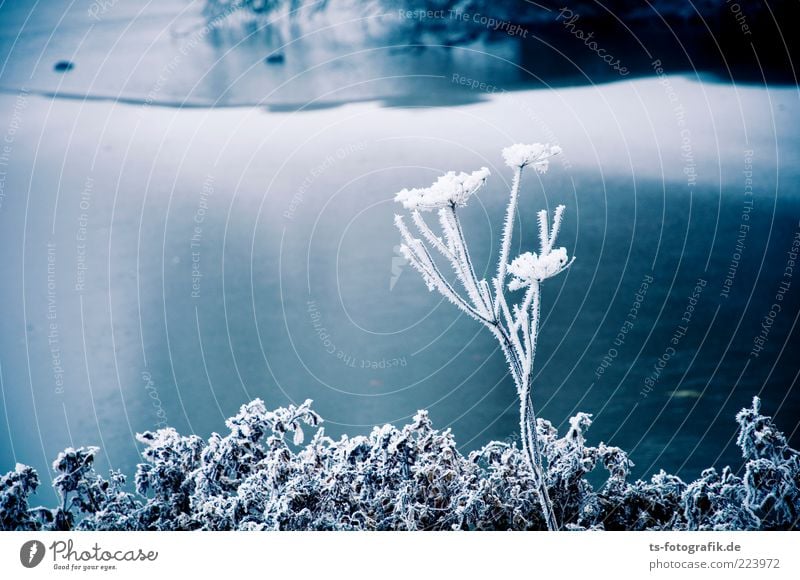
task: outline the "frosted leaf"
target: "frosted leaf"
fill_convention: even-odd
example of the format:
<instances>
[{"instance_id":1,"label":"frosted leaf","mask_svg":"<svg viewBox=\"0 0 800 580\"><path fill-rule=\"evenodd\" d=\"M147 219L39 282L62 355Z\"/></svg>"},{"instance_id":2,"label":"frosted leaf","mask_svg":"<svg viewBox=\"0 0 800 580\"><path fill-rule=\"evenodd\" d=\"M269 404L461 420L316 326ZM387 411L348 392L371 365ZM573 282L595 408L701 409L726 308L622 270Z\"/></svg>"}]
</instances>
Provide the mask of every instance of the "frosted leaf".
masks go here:
<instances>
[{"instance_id":1,"label":"frosted leaf","mask_svg":"<svg viewBox=\"0 0 800 580\"><path fill-rule=\"evenodd\" d=\"M561 148L555 145L536 143L527 145L519 143L503 149L503 156L507 166L514 168L520 168L530 165L540 173L546 173L549 163L549 158L561 153Z\"/></svg>"},{"instance_id":2,"label":"frosted leaf","mask_svg":"<svg viewBox=\"0 0 800 580\"><path fill-rule=\"evenodd\" d=\"M304 433L302 429L298 426L295 431L293 437L293 441L294 445L298 446L302 444L304 440Z\"/></svg>"},{"instance_id":3,"label":"frosted leaf","mask_svg":"<svg viewBox=\"0 0 800 580\"><path fill-rule=\"evenodd\" d=\"M469 198L473 194L484 184L486 179L490 174L488 168L484 167L479 170L469 173L461 172L457 174L451 171L440 177L428 188L403 189L395 195L395 201L402 203L405 208L413 210L422 210L427 211L453 205L464 206Z\"/></svg>"}]
</instances>

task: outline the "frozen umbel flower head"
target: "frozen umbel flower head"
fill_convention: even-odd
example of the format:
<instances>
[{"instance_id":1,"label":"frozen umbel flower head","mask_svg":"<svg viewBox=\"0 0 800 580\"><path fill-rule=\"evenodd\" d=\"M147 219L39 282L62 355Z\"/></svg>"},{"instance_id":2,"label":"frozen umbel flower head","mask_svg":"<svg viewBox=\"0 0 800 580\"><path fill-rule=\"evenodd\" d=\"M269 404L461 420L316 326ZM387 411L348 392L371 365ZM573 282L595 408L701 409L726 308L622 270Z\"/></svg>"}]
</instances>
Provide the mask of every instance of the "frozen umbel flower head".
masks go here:
<instances>
[{"instance_id":1,"label":"frozen umbel flower head","mask_svg":"<svg viewBox=\"0 0 800 580\"><path fill-rule=\"evenodd\" d=\"M532 282L541 282L560 273L568 264L567 250L563 247L551 250L547 255L539 256L534 252L526 252L520 255L509 264L508 271L513 277L509 285L509 290L516 290L530 286Z\"/></svg>"},{"instance_id":2,"label":"frozen umbel flower head","mask_svg":"<svg viewBox=\"0 0 800 580\"><path fill-rule=\"evenodd\" d=\"M476 192L485 182L490 173L488 168L484 167L479 170L469 173L461 172L457 174L451 171L441 176L428 188L404 189L395 195L395 201L402 203L406 209L415 210L431 210L453 205L464 206L470 196Z\"/></svg>"},{"instance_id":3,"label":"frozen umbel flower head","mask_svg":"<svg viewBox=\"0 0 800 580\"><path fill-rule=\"evenodd\" d=\"M503 149L503 155L506 165L513 168L521 168L530 165L537 171L542 174L546 172L549 164L549 158L561 153L561 149L558 145L554 145L537 143L527 145L518 143Z\"/></svg>"}]
</instances>

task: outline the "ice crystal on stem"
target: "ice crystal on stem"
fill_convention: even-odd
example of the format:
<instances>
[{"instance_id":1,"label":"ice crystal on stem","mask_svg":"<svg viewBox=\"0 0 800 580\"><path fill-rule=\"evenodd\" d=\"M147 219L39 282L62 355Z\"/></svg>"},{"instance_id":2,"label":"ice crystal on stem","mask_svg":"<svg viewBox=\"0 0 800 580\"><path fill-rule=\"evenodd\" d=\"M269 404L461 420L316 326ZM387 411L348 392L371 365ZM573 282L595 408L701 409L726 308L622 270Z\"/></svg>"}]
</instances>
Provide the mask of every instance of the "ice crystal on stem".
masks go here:
<instances>
[{"instance_id":1,"label":"ice crystal on stem","mask_svg":"<svg viewBox=\"0 0 800 580\"><path fill-rule=\"evenodd\" d=\"M520 403L520 426L523 451L533 475L543 514L549 529L559 529L548 493L543 462L536 430L536 421L531 397L533 364L538 336L540 312L540 284L569 267L572 263L564 247L554 248L563 216L564 205L556 207L551 226L546 211L539 212L539 253L525 252L508 263L513 227L523 168L530 165L540 173L546 173L550 158L562 151L558 146L538 143L530 145L517 144L502 150L507 165L515 169L502 235L498 269L491 286L487 280L477 278L461 227L457 211L482 186L490 172L485 168L470 174L450 172L441 177L428 188L401 190L394 199L411 211L412 221L420 237L414 237L401 215L394 218L403 241L401 250L409 262L421 275L431 291L436 290L467 315L486 326L499 342L514 380ZM453 287L432 257L432 250L439 253L449 263L455 274L460 291ZM420 212L437 209L441 235L435 234ZM505 293L507 289L511 291L526 289L524 296L516 303L509 303Z\"/></svg>"}]
</instances>

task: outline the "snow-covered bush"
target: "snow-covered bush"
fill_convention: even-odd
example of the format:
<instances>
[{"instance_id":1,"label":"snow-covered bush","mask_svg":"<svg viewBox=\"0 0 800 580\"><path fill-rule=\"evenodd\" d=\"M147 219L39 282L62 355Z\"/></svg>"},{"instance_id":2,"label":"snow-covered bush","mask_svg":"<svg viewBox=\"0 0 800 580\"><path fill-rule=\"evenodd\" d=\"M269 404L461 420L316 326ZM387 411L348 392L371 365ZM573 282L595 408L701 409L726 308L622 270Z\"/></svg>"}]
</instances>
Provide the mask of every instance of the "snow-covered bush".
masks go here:
<instances>
[{"instance_id":1,"label":"snow-covered bush","mask_svg":"<svg viewBox=\"0 0 800 580\"><path fill-rule=\"evenodd\" d=\"M37 530L41 528L41 522L32 511L28 503L28 498L41 484L37 473L33 468L18 463L14 470L0 477L0 530Z\"/></svg>"},{"instance_id":2,"label":"snow-covered bush","mask_svg":"<svg viewBox=\"0 0 800 580\"><path fill-rule=\"evenodd\" d=\"M450 430L437 431L423 410L408 425L375 427L369 435L334 439L325 435L319 416L310 409L310 402L269 411L256 399L227 421L228 434L212 434L206 441L196 436L183 437L171 428L141 435L144 462L136 468L136 494L125 490L125 477L113 470L108 481L95 472L93 464L98 448L67 449L54 461L54 483L62 501L55 509L31 508L28 501L40 482L34 469L21 465L0 478L0 530L539 530L548 529L527 457L516 444L493 442L465 456L460 453ZM561 529L675 530L797 529L800 525L800 467L797 450L791 449L770 418L762 415L757 400L737 416L740 427L738 442L745 460L743 478L727 467L720 474L711 468L690 484L662 471L647 481L627 482L632 464L623 450L605 445L589 446L585 437L592 418L579 412L561 437L548 421L537 420L538 437L547 468L544 478ZM588 474L596 470L606 474L597 488L589 482ZM303 429L313 431L305 445Z\"/></svg>"},{"instance_id":3,"label":"snow-covered bush","mask_svg":"<svg viewBox=\"0 0 800 580\"><path fill-rule=\"evenodd\" d=\"M458 216L458 208L465 206L472 195L481 188L490 173L485 167L470 174L450 172L440 177L430 187L399 191L395 199L411 212L412 221L420 237L414 237L401 215L395 215L395 223L402 236L401 253L421 275L431 291L436 290L467 315L487 327L497 340L505 357L516 386L520 409L520 427L522 448L536 482L535 486L549 530L559 529L544 479L544 468L535 425L536 421L532 399L533 364L537 345L540 313L540 286L546 279L556 276L572 264L565 247L555 247L565 207L560 205L556 207L551 226L547 210L539 211L539 252L526 252L509 261L511 244L523 170L529 166L539 173L546 173L551 158L562 151L557 145L529 144L515 144L503 150L503 158L514 173L500 244L497 270L491 285L484 279L477 278ZM459 292L449 281L432 256L436 251L448 262L463 292ZM442 235L435 234L423 216L423 212L436 211ZM506 293L524 290L522 297L511 303Z\"/></svg>"}]
</instances>

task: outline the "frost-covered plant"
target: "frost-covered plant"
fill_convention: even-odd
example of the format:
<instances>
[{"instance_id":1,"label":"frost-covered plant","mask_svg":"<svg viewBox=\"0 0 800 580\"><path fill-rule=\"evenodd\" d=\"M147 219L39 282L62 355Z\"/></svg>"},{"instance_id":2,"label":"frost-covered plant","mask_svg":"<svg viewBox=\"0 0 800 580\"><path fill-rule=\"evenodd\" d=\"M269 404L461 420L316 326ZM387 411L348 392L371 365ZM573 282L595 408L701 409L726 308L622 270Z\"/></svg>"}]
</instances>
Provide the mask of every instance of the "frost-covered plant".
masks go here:
<instances>
[{"instance_id":1,"label":"frost-covered plant","mask_svg":"<svg viewBox=\"0 0 800 580\"><path fill-rule=\"evenodd\" d=\"M40 482L34 469L21 465L0 478L0 530L14 530L542 530L548 527L527 456L516 444L493 442L464 456L459 451L451 432L435 430L425 410L418 412L410 423L400 428L389 425L374 428L369 435L334 439L325 435L319 416L310 409L310 402L270 411L257 399L226 422L228 434L213 434L206 440L165 429L139 437L145 446L136 475L137 494L125 491L125 478L114 470L107 481L93 470L97 448L66 449L54 463L54 484L63 501L56 509L31 508L28 501ZM574 416L563 436L547 421L539 419L536 426L546 469L544 477L556 517L564 529L649 530L798 529L800 467L797 454L769 418L760 414L758 401L738 415L740 434L738 441L746 460L744 478L725 467L721 474L710 468L690 484L662 471L647 481L627 482L632 464L624 450L602 444L589 446L586 436L592 420L586 413ZM596 488L589 480L589 474L597 470L606 473ZM314 431L306 444L298 434L302 428Z\"/></svg>"},{"instance_id":2,"label":"frost-covered plant","mask_svg":"<svg viewBox=\"0 0 800 580\"><path fill-rule=\"evenodd\" d=\"M89 513L97 511L104 492L103 486L104 481L95 474L93 468L94 459L99 449L98 447L82 447L77 449L68 448L59 454L52 465L54 471L58 473L53 482L53 486L61 499L61 505L54 511L54 527L58 530L69 530L73 528L75 514L72 508L77 508L78 512Z\"/></svg>"},{"instance_id":3,"label":"frost-covered plant","mask_svg":"<svg viewBox=\"0 0 800 580\"><path fill-rule=\"evenodd\" d=\"M201 454L206 442L194 435L186 437L182 436L173 428L164 428L154 432L147 432L137 435L137 439L146 446L142 454L146 462L138 465L135 480L136 489L139 494L146 497L152 495L143 514L143 523L146 529L194 529L186 515L190 512L192 494L196 483L190 475L201 465Z\"/></svg>"},{"instance_id":4,"label":"frost-covered plant","mask_svg":"<svg viewBox=\"0 0 800 580\"><path fill-rule=\"evenodd\" d=\"M523 451L536 482L535 486L549 530L559 529L548 494L540 448L535 426L536 420L532 399L533 366L539 331L541 284L569 267L574 259L569 259L566 248L555 246L565 209L563 205L556 206L551 225L546 209L539 212L538 252L526 252L509 261L511 244L523 170L528 165L541 174L547 172L550 158L562 152L559 146L538 144L516 144L502 150L506 165L515 170L503 228L496 274L490 283L476 275L457 212L485 182L490 173L486 167L471 173L446 173L427 188L403 189L394 198L411 212L411 219L420 237L414 237L401 215L395 215L395 223L402 237L401 253L422 276L430 291L436 290L463 312L489 329L497 340L504 354L516 386L520 409L520 426ZM449 263L455 274L460 290L455 289L432 256L435 250ZM437 235L426 222L422 212L437 212L441 235ZM512 302L506 292L525 291Z\"/></svg>"},{"instance_id":5,"label":"frost-covered plant","mask_svg":"<svg viewBox=\"0 0 800 580\"><path fill-rule=\"evenodd\" d=\"M761 403L759 397L754 397L752 407L740 410L736 418L740 426L737 442L746 460L744 476L740 478L726 466L719 474L715 468L705 469L699 479L689 484L684 494L683 501L687 528L695 530L784 529L797 526L800 515L800 454L788 446L785 436L777 429L771 418L760 413Z\"/></svg>"},{"instance_id":6,"label":"frost-covered plant","mask_svg":"<svg viewBox=\"0 0 800 580\"><path fill-rule=\"evenodd\" d=\"M797 521L800 516L800 453L788 446L785 436L777 429L771 418L760 413L760 398L754 397L752 407L741 410L737 417L740 427L737 443L743 451L743 457L748 460L744 476L747 509L758 517L762 528L778 529Z\"/></svg>"},{"instance_id":7,"label":"frost-covered plant","mask_svg":"<svg viewBox=\"0 0 800 580\"><path fill-rule=\"evenodd\" d=\"M60 453L52 465L54 471L58 474L54 479L52 484L61 499L61 505L47 514L39 513L56 530L70 530L76 527L80 529L119 530L128 530L139 529L134 523L130 512L140 505L134 497L123 489L126 479L122 472L111 470L109 481L96 474L93 466L96 455L99 451L99 447L82 447L77 449L69 448Z\"/></svg>"},{"instance_id":8,"label":"frost-covered plant","mask_svg":"<svg viewBox=\"0 0 800 580\"><path fill-rule=\"evenodd\" d=\"M37 530L41 528L41 523L29 507L28 498L38 488L40 481L37 473L33 468L18 463L14 470L0 477L0 530Z\"/></svg>"}]
</instances>

